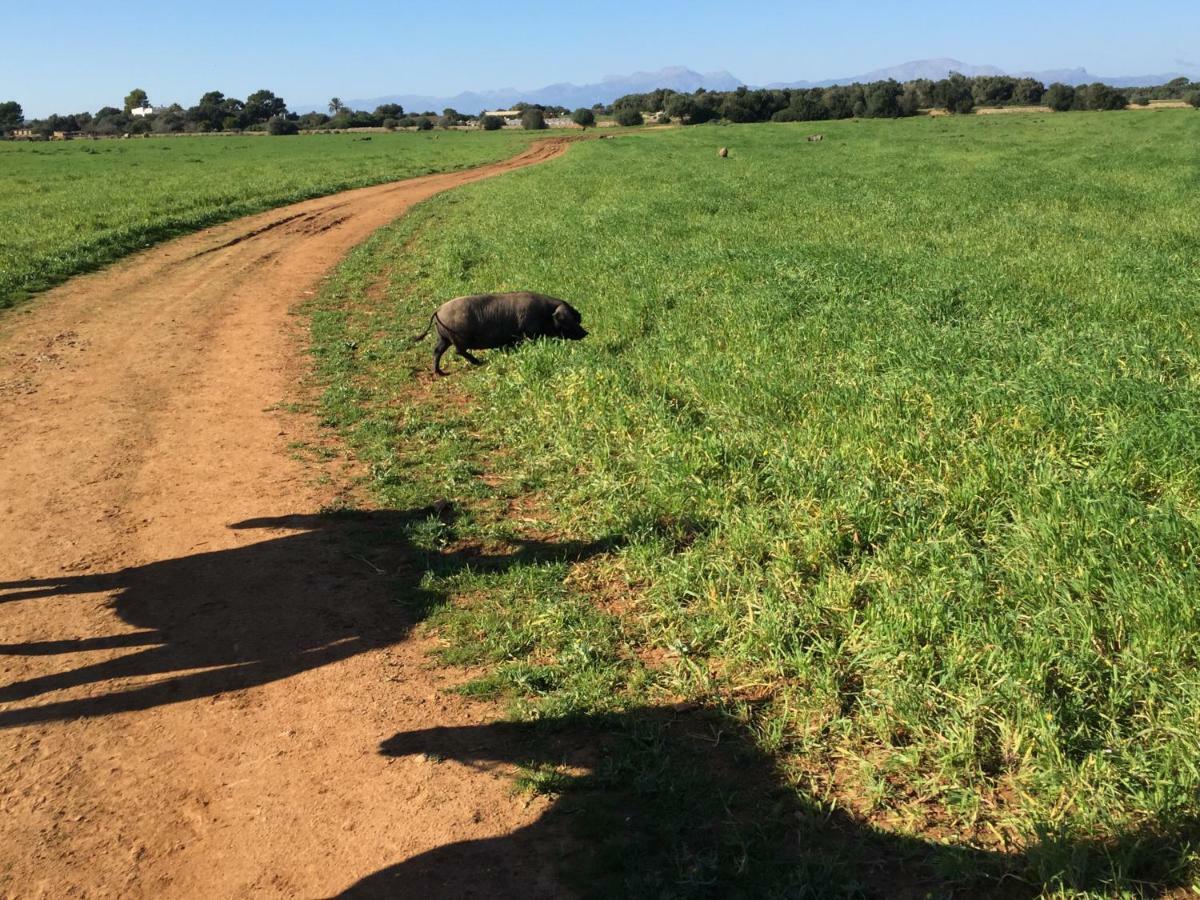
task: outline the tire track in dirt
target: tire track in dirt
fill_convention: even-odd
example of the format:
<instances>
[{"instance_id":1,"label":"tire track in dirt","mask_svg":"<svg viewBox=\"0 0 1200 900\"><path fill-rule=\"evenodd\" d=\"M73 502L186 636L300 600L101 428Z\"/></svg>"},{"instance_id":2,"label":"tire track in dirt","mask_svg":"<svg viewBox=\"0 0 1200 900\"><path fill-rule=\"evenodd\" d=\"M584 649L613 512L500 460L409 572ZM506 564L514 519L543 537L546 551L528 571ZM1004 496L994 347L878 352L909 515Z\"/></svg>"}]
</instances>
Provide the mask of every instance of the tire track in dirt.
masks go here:
<instances>
[{"instance_id":1,"label":"tire track in dirt","mask_svg":"<svg viewBox=\"0 0 1200 900\"><path fill-rule=\"evenodd\" d=\"M379 870L448 844L506 835L536 820L545 805L512 797L505 774L432 759L381 757L379 743L400 731L483 722L492 711L442 693L455 675L429 668L426 641L414 637L390 600L399 592L422 602L419 573L409 571L395 531L402 519L428 511L379 511L355 518L318 515L333 494L288 447L313 435L315 423L281 409L305 374L303 322L288 313L352 247L420 201L442 191L554 158L567 150L567 139L548 139L506 162L340 193L224 224L143 252L101 272L74 279L0 321L0 894L7 896L314 896L332 894ZM489 884L521 884L524 897L561 895L542 860L516 856L508 872L425 872L412 886L428 895L487 896Z\"/></svg>"}]
</instances>

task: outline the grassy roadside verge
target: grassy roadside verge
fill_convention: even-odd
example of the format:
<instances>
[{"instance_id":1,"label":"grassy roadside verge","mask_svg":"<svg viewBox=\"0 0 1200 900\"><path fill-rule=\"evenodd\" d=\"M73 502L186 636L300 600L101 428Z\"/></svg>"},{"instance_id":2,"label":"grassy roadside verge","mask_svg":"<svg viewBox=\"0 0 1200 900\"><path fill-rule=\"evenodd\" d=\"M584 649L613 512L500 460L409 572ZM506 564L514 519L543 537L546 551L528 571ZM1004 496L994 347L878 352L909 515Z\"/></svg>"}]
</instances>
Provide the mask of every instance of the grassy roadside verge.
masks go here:
<instances>
[{"instance_id":1,"label":"grassy roadside verge","mask_svg":"<svg viewBox=\"0 0 1200 900\"><path fill-rule=\"evenodd\" d=\"M514 155L538 135L531 132L466 133L454 132L351 135L311 135L283 138L243 137L202 137L36 143L0 142L0 268L0 310L80 272L90 271L150 245L221 222L317 196L403 178L470 167Z\"/></svg>"},{"instance_id":2,"label":"grassy roadside verge","mask_svg":"<svg viewBox=\"0 0 1200 900\"><path fill-rule=\"evenodd\" d=\"M675 894L696 894L756 877L781 890L820 877L855 894L879 885L860 863L919 858L902 883L915 889L1008 870L1012 892L1096 892L1188 885L1195 872L1200 633L1197 575L1200 440L1196 292L1195 118L1185 113L1136 121L1102 116L828 124L821 146L789 126L703 129L580 145L560 161L436 198L353 253L313 306L314 351L327 389L323 414L368 465L380 501L403 508L452 497L465 513L451 526L431 520L415 538L432 548L535 538L603 547L585 559L429 578L456 600L435 618L449 661L489 665L474 690L511 697L518 717L623 725L634 770L652 775L647 795L683 798L665 823L721 819L668 763L679 744L632 710L703 706L756 761L748 768L790 801L752 823L731 811L721 840L696 839L680 825L655 871ZM437 299L477 290L532 287L576 301L594 337L581 346L540 345L490 357L488 368L431 384L425 375L427 349L407 345ZM769 823L830 821L845 813L781 872ZM540 782L570 797L572 780L543 767Z\"/></svg>"}]
</instances>

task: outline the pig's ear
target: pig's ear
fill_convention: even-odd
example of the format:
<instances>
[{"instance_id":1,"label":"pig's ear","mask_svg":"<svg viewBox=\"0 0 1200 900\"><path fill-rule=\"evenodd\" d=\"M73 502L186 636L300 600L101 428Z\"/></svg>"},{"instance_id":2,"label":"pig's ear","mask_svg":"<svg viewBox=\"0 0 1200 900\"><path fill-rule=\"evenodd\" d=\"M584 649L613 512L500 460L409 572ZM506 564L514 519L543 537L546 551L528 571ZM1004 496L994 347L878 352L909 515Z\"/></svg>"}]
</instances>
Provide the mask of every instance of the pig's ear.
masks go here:
<instances>
[{"instance_id":1,"label":"pig's ear","mask_svg":"<svg viewBox=\"0 0 1200 900\"><path fill-rule=\"evenodd\" d=\"M572 319L569 307L565 304L560 304L554 309L553 318L556 324L560 329L572 323Z\"/></svg>"}]
</instances>

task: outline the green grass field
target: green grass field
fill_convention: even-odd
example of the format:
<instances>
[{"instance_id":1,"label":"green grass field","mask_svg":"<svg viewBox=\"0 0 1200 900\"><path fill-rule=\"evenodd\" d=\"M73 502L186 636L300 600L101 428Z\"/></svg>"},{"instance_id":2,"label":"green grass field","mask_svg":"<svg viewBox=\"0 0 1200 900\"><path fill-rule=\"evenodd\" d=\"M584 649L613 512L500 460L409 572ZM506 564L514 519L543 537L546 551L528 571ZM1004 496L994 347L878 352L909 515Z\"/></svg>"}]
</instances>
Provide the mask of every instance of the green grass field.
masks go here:
<instances>
[{"instance_id":1,"label":"green grass field","mask_svg":"<svg viewBox=\"0 0 1200 900\"><path fill-rule=\"evenodd\" d=\"M196 137L42 143L0 142L0 309L76 273L87 271L156 242L212 224L276 206L340 190L429 173L469 167L515 154L533 136L527 132L452 132L355 135L332 134L281 138L253 137Z\"/></svg>"},{"instance_id":2,"label":"green grass field","mask_svg":"<svg viewBox=\"0 0 1200 900\"><path fill-rule=\"evenodd\" d=\"M1106 894L1190 887L1197 876L1200 738L1200 114L1173 111L693 128L576 145L563 160L437 197L354 252L311 309L326 423L345 432L382 501L404 508L453 497L462 513L452 527L431 518L413 537L430 548L510 540L600 542L603 553L444 576L433 561L427 584L451 599L435 617L449 661L488 667L469 691L509 697L518 718L625 728L625 749L589 780L565 775L531 751L529 783L565 797L600 796L606 784L655 799L655 834L623 851L633 825L592 836L601 884L665 896L787 893L872 893L871 871L898 893ZM428 346L408 345L438 301L461 293L528 288L570 298L593 334L584 344L543 343L491 355L479 371L449 357L453 378L428 385ZM741 818L712 798L737 796L739 762L693 782L670 762L676 741L638 712L682 704L720 715L729 745L741 745L756 774L789 797ZM774 842L795 816L808 830L784 852ZM892 882L884 859L916 859Z\"/></svg>"}]
</instances>

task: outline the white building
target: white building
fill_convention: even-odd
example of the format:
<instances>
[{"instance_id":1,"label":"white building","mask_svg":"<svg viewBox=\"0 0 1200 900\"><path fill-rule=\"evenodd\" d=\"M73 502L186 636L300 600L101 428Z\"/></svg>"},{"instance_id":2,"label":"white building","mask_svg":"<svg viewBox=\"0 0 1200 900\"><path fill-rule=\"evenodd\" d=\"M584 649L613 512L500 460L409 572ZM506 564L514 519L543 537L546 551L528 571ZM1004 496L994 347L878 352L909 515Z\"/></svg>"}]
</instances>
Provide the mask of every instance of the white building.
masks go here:
<instances>
[{"instance_id":1,"label":"white building","mask_svg":"<svg viewBox=\"0 0 1200 900\"><path fill-rule=\"evenodd\" d=\"M144 107L136 107L130 110L130 115L137 117L143 117L153 115L159 110L152 106L146 106Z\"/></svg>"}]
</instances>

